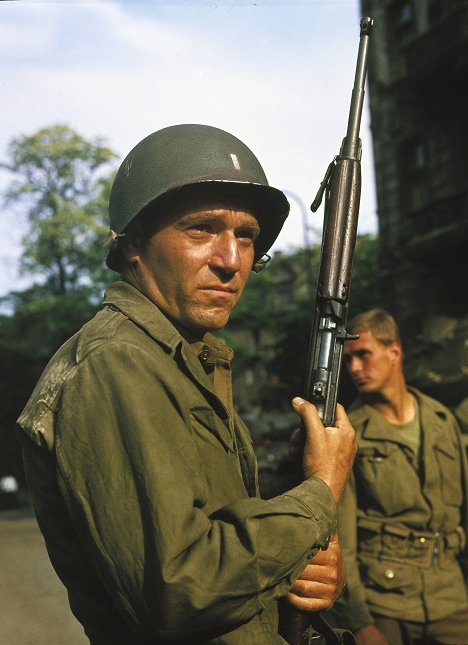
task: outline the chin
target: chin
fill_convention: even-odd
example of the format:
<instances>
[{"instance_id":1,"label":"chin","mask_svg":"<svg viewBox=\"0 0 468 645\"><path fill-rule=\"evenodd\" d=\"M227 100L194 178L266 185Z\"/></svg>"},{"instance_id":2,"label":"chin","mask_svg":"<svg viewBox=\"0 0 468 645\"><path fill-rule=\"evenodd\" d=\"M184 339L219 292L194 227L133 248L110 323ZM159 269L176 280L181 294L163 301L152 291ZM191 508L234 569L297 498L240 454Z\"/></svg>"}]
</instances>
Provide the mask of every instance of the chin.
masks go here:
<instances>
[{"instance_id":1,"label":"chin","mask_svg":"<svg viewBox=\"0 0 468 645\"><path fill-rule=\"evenodd\" d=\"M211 323L207 323L204 327L206 331L212 332L217 331L223 329L226 325L228 321L226 320L224 321L212 321Z\"/></svg>"},{"instance_id":2,"label":"chin","mask_svg":"<svg viewBox=\"0 0 468 645\"><path fill-rule=\"evenodd\" d=\"M214 312L211 316L207 311L208 315L201 317L199 321L200 326L205 328L208 331L214 331L219 330L225 327L229 320L230 314L224 311L222 312Z\"/></svg>"},{"instance_id":3,"label":"chin","mask_svg":"<svg viewBox=\"0 0 468 645\"><path fill-rule=\"evenodd\" d=\"M224 328L228 322L228 318L216 318L211 319L205 319L193 321L190 321L187 326L188 328L201 334L208 332L213 332Z\"/></svg>"},{"instance_id":4,"label":"chin","mask_svg":"<svg viewBox=\"0 0 468 645\"><path fill-rule=\"evenodd\" d=\"M357 385L355 386L359 393L364 394L369 394L374 393L375 389L372 385L368 384L366 384L359 386Z\"/></svg>"}]
</instances>

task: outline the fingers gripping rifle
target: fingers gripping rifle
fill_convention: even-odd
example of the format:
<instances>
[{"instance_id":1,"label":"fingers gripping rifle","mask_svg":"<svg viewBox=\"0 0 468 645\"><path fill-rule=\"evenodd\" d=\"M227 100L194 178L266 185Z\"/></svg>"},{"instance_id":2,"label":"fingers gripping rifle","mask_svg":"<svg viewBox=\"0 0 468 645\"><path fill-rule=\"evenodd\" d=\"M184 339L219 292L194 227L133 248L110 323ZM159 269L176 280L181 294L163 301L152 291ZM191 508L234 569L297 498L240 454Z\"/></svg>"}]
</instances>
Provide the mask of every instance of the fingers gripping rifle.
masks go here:
<instances>
[{"instance_id":1,"label":"fingers gripping rifle","mask_svg":"<svg viewBox=\"0 0 468 645\"><path fill-rule=\"evenodd\" d=\"M339 153L330 164L311 207L313 213L318 209L325 195L325 203L321 258L315 306L315 314L310 343L305 389L305 397L316 405L323 425L334 425L343 345L345 340L357 337L347 334L345 327L347 315L351 276L359 210L361 187L361 143L359 133L364 97L364 89L367 65L369 39L373 23L372 18L366 17L360 22L360 39L354 84L351 101L347 131ZM320 617L316 614L313 618L290 607L281 610L280 633L290 645L307 645L315 641L311 637L311 623L319 630Z\"/></svg>"}]
</instances>

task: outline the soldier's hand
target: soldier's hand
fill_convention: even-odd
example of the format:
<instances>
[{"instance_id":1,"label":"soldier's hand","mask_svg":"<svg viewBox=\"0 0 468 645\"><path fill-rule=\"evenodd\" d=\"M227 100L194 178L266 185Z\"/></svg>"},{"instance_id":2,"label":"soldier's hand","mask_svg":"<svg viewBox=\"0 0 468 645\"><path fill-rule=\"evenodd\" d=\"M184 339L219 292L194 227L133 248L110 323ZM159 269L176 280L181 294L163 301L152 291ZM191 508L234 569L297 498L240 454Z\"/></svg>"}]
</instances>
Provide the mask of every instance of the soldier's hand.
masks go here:
<instances>
[{"instance_id":1,"label":"soldier's hand","mask_svg":"<svg viewBox=\"0 0 468 645\"><path fill-rule=\"evenodd\" d=\"M315 406L299 397L295 397L292 402L294 409L301 418L305 429L305 443L303 451L303 469L305 478L318 477L327 483L336 501L340 500L346 486L357 449L355 433L345 412L341 405L337 405L335 426L324 428ZM297 436L291 440L297 444Z\"/></svg>"},{"instance_id":2,"label":"soldier's hand","mask_svg":"<svg viewBox=\"0 0 468 645\"><path fill-rule=\"evenodd\" d=\"M356 633L356 640L358 645L389 645L387 640L374 624L370 624L360 629Z\"/></svg>"},{"instance_id":3,"label":"soldier's hand","mask_svg":"<svg viewBox=\"0 0 468 645\"><path fill-rule=\"evenodd\" d=\"M343 591L345 580L345 571L337 536L335 535L331 540L327 551L319 550L296 581L287 597L288 601L299 610L316 612L330 608Z\"/></svg>"}]
</instances>

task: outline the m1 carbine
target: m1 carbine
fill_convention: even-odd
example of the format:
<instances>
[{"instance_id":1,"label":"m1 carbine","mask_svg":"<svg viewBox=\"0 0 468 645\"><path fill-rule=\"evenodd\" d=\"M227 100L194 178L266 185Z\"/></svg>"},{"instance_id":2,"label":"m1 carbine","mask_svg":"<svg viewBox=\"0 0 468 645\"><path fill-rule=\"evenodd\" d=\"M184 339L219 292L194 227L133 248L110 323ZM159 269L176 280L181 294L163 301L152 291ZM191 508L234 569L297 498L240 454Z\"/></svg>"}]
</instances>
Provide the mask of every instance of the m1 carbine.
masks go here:
<instances>
[{"instance_id":1,"label":"m1 carbine","mask_svg":"<svg viewBox=\"0 0 468 645\"><path fill-rule=\"evenodd\" d=\"M347 334L345 327L347 316L353 258L356 238L361 188L361 143L359 132L363 105L369 41L373 20L367 16L360 22L360 41L347 130L339 153L330 164L311 207L312 212L316 212L325 194L324 220L321 259L316 298L314 320L310 341L304 397L315 404L324 426L334 425L343 345L345 341L357 337ZM292 645L306 645L323 642L312 637L311 623L319 630L319 616L311 617L291 607L282 606L279 633Z\"/></svg>"}]
</instances>

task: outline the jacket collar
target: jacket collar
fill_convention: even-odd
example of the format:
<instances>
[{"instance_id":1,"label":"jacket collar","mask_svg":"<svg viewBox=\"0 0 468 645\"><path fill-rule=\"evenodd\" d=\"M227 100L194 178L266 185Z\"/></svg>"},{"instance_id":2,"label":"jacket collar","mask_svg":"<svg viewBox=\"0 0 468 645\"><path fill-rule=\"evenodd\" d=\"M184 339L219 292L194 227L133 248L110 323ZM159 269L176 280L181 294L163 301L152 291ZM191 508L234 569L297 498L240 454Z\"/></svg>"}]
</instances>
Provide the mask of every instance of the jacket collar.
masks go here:
<instances>
[{"instance_id":1,"label":"jacket collar","mask_svg":"<svg viewBox=\"0 0 468 645\"><path fill-rule=\"evenodd\" d=\"M101 305L117 309L139 326L145 330L149 335L172 351L179 345L183 337L174 325L161 311L157 306L138 290L124 280L120 280L111 284L106 290ZM205 344L216 351L217 355L226 360L231 361L234 352L211 333L207 332L203 337L202 341L195 343L188 343L203 350Z\"/></svg>"},{"instance_id":2,"label":"jacket collar","mask_svg":"<svg viewBox=\"0 0 468 645\"><path fill-rule=\"evenodd\" d=\"M101 306L116 309L145 331L150 337L163 346L173 355L179 350L185 364L192 375L202 386L212 394L215 394L212 383L206 374L199 359L205 348L219 357L230 362L233 356L233 351L214 335L208 332L204 335L201 342L191 343L185 339L169 319L163 314L159 308L137 289L122 279L114 282L106 289Z\"/></svg>"},{"instance_id":3,"label":"jacket collar","mask_svg":"<svg viewBox=\"0 0 468 645\"><path fill-rule=\"evenodd\" d=\"M353 424L357 427L362 428L362 436L368 439L379 440L386 440L398 443L398 436L391 424L388 423L384 417L371 406L364 403L360 396L355 402L351 408ZM421 424L425 429L430 428L436 430L441 422L443 423L447 417L447 413L445 408L442 404L412 387L407 388L417 400L420 412Z\"/></svg>"},{"instance_id":4,"label":"jacket collar","mask_svg":"<svg viewBox=\"0 0 468 645\"><path fill-rule=\"evenodd\" d=\"M139 291L131 285L123 280L120 280L113 283L106 289L102 303L102 307L107 306L118 310L140 327L146 331L152 338L166 346L170 350L174 351L181 341L181 335L167 317L162 313L158 307Z\"/></svg>"}]
</instances>

